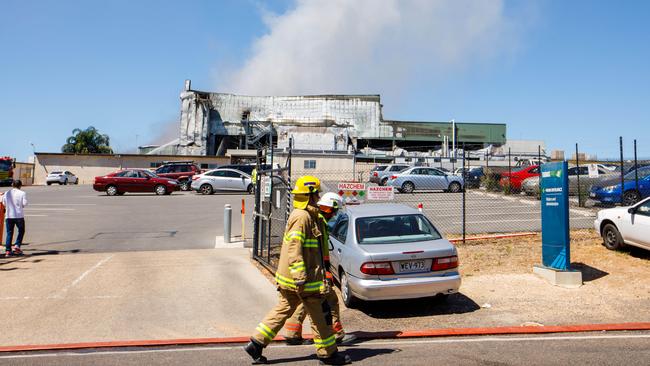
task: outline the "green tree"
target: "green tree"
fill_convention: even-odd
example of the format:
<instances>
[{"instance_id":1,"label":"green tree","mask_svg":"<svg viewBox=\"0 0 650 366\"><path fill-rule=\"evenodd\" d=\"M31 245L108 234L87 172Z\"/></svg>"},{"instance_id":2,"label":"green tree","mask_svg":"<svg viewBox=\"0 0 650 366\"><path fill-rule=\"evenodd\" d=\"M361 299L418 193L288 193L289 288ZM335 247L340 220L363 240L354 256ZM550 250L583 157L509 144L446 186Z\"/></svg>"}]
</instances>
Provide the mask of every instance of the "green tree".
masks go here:
<instances>
[{"instance_id":1,"label":"green tree","mask_svg":"<svg viewBox=\"0 0 650 366\"><path fill-rule=\"evenodd\" d=\"M89 154L93 153L108 154L112 154L113 151L110 147L110 139L108 135L99 133L99 132L95 127L91 126L84 130L77 128L72 131L72 136L68 137L65 144L63 145L61 149L63 153L74 153Z\"/></svg>"}]
</instances>

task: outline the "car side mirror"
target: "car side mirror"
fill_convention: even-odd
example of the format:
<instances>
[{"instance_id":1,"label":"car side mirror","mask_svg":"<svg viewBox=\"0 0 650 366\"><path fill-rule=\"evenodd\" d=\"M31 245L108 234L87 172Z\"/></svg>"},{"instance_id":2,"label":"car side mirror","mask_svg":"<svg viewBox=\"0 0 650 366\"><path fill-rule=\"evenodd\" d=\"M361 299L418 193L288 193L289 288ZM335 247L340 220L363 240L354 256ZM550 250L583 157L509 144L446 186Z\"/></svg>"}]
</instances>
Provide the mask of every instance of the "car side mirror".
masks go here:
<instances>
[{"instance_id":1,"label":"car side mirror","mask_svg":"<svg viewBox=\"0 0 650 366\"><path fill-rule=\"evenodd\" d=\"M332 243L331 239L328 239L328 246L330 251L333 251L334 249L334 247Z\"/></svg>"},{"instance_id":2,"label":"car side mirror","mask_svg":"<svg viewBox=\"0 0 650 366\"><path fill-rule=\"evenodd\" d=\"M635 214L636 210L634 207L632 207L628 209L627 212L631 214Z\"/></svg>"}]
</instances>

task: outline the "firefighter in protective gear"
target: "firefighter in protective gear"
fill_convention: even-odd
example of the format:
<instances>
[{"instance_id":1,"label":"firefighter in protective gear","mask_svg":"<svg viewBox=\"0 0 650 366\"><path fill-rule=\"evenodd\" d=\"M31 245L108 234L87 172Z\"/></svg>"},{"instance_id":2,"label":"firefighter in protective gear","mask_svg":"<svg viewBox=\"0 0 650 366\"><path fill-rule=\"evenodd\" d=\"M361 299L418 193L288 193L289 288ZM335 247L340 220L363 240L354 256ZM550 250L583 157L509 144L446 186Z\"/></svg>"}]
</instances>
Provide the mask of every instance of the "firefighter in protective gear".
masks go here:
<instances>
[{"instance_id":1,"label":"firefighter in protective gear","mask_svg":"<svg viewBox=\"0 0 650 366\"><path fill-rule=\"evenodd\" d=\"M266 316L258 326L254 335L244 349L253 359L254 363L267 363L266 359L262 354L263 348L268 345L282 328L287 320L301 303L311 320L317 356L322 364L343 365L351 362L349 356L337 353L336 337L332 331L332 322L329 306L323 295L328 291L324 273L321 241L323 237L318 221L318 212L317 203L319 198L320 182L317 177L305 176L297 180L292 192L294 209L289 216L285 231L275 278L278 286L279 302Z\"/></svg>"},{"instance_id":2,"label":"firefighter in protective gear","mask_svg":"<svg viewBox=\"0 0 650 366\"><path fill-rule=\"evenodd\" d=\"M326 272L326 277L330 291L325 294L326 299L330 305L333 323L333 330L336 335L336 340L338 344L348 344L356 340L356 336L352 335L348 335L344 332L340 317L340 309L337 295L333 288L333 278L330 271L329 254L329 238L328 221L335 217L338 211L342 207L343 202L340 196L332 191L323 195L318 203L319 211L319 221L321 230L323 237L322 245ZM287 334L285 337L287 344L292 345L310 344L309 340L302 339L302 324L307 314L301 304L297 309L290 319L285 323L285 327Z\"/></svg>"}]
</instances>

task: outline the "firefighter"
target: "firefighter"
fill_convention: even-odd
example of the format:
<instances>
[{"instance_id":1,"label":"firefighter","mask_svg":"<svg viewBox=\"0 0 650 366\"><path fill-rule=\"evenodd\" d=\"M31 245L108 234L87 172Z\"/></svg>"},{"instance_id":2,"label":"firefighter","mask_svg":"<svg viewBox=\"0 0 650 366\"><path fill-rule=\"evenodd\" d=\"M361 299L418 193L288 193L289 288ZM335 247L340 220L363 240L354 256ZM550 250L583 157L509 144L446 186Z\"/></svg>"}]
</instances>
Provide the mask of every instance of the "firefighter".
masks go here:
<instances>
[{"instance_id":1,"label":"firefighter","mask_svg":"<svg viewBox=\"0 0 650 366\"><path fill-rule=\"evenodd\" d=\"M312 323L316 352L321 364L342 365L351 363L349 356L338 353L335 335L332 331L332 318L329 306L323 295L328 292L324 274L321 240L323 235L319 227L317 203L319 199L320 183L318 178L311 176L303 176L297 180L292 192L294 209L289 216L285 231L275 278L278 285L279 303L266 316L258 326L250 341L243 349L252 357L254 364L267 363L267 359L262 354L263 350L273 339L299 305L302 304Z\"/></svg>"},{"instance_id":2,"label":"firefighter","mask_svg":"<svg viewBox=\"0 0 650 366\"><path fill-rule=\"evenodd\" d=\"M322 245L326 272L326 277L330 291L325 296L332 310L333 330L336 335L336 340L337 344L350 344L356 340L356 336L352 335L346 335L343 329L340 318L340 309L337 295L333 288L333 279L330 271L329 254L329 238L328 221L335 217L343 203L341 197L335 193L330 192L323 195L318 203L320 228L323 235ZM306 313L303 306L299 305L297 309L290 319L285 323L285 327L287 334L285 338L288 345L294 345L311 344L310 340L306 340L302 338L302 324L306 316Z\"/></svg>"}]
</instances>

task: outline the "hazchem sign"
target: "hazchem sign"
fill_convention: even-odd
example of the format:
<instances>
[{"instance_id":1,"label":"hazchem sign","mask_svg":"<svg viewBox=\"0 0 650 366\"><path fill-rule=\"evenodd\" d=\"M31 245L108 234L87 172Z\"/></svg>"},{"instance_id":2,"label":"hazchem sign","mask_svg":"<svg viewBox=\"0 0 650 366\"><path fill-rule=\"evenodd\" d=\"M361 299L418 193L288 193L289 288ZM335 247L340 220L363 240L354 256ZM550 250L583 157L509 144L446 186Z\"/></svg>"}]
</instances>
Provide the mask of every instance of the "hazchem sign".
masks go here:
<instances>
[{"instance_id":1,"label":"hazchem sign","mask_svg":"<svg viewBox=\"0 0 650 366\"><path fill-rule=\"evenodd\" d=\"M358 203L366 199L366 185L363 183L338 183L337 188L337 192L342 198L346 203Z\"/></svg>"},{"instance_id":2,"label":"hazchem sign","mask_svg":"<svg viewBox=\"0 0 650 366\"><path fill-rule=\"evenodd\" d=\"M542 194L541 201L542 231L542 264L546 267L561 270L568 270L570 266L570 237L569 233L568 168L567 162L562 162L546 163L541 166L541 184Z\"/></svg>"},{"instance_id":3,"label":"hazchem sign","mask_svg":"<svg viewBox=\"0 0 650 366\"><path fill-rule=\"evenodd\" d=\"M367 190L367 200L377 200L381 201L394 200L394 186L369 186Z\"/></svg>"}]
</instances>

